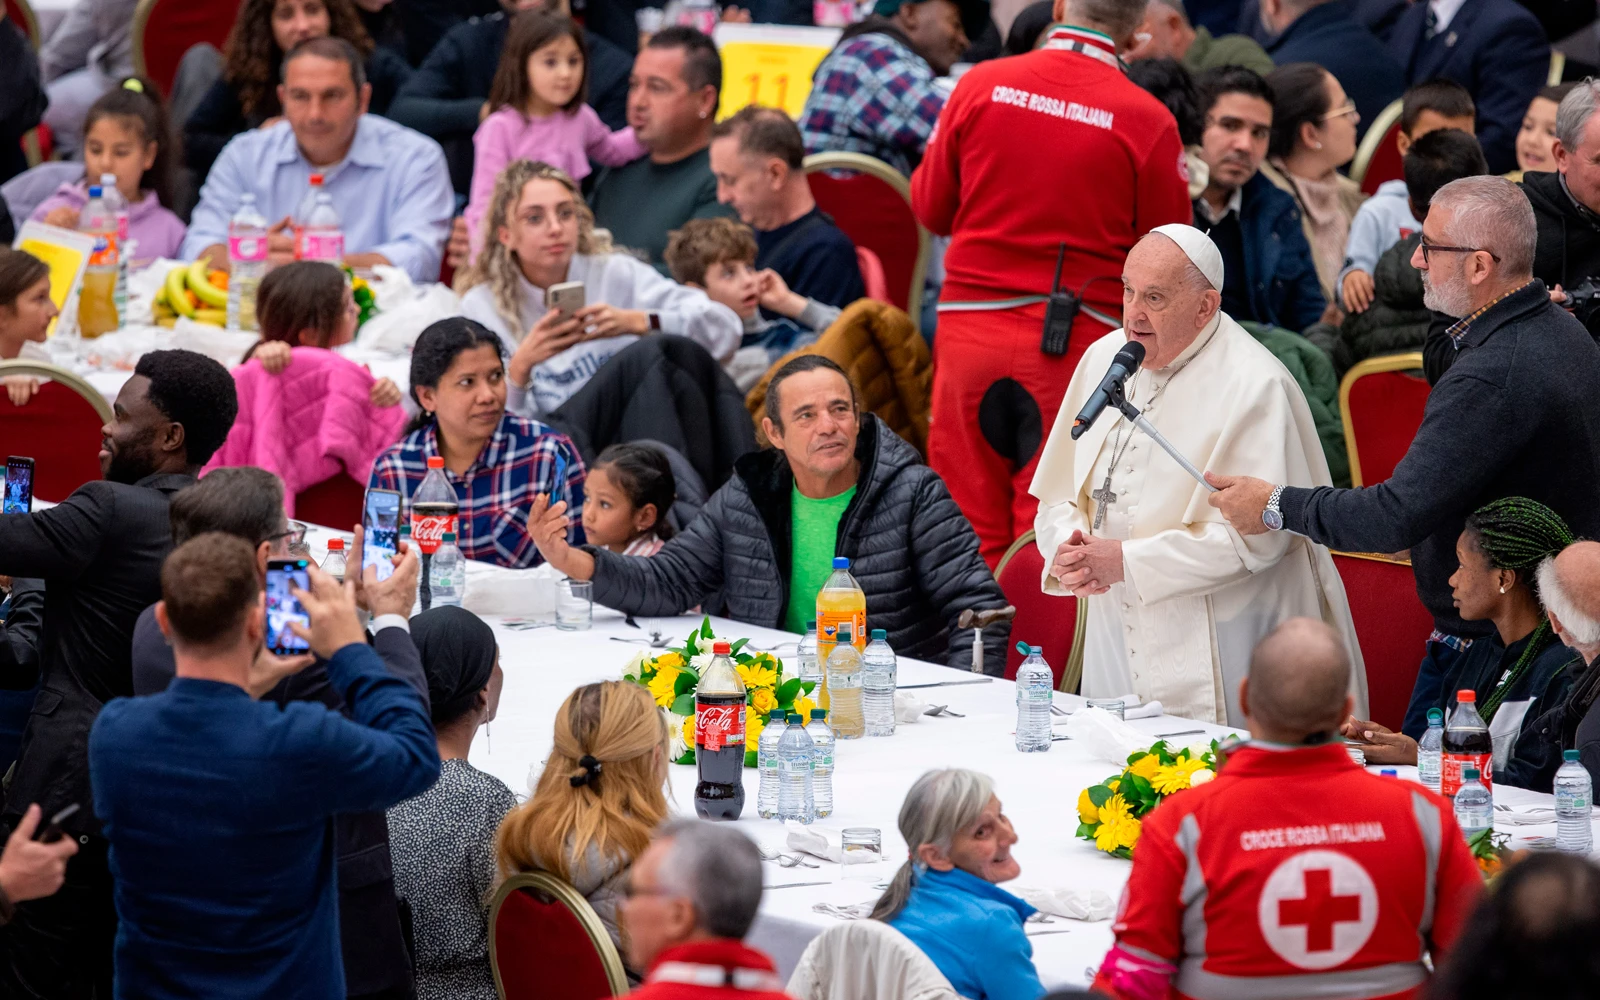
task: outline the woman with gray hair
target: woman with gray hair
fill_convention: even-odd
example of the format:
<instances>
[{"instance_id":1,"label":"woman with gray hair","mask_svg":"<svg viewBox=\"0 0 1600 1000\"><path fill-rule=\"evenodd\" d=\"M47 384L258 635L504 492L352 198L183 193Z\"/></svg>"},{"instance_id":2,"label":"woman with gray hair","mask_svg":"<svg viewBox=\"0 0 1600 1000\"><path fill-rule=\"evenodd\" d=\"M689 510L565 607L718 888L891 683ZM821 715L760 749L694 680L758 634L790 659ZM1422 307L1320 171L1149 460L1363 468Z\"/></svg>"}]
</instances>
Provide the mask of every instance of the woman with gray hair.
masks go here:
<instances>
[{"instance_id":1,"label":"woman with gray hair","mask_svg":"<svg viewBox=\"0 0 1600 1000\"><path fill-rule=\"evenodd\" d=\"M913 784L899 812L898 827L908 846L908 858L874 908L871 917L889 923L922 949L961 995L972 1000L1036 1000L1045 993L1032 960L1032 948L1023 931L1023 922L1036 911L1027 903L995 884L1017 878L1021 869L1009 851L1018 839L987 776L963 768L928 771Z\"/></svg>"}]
</instances>

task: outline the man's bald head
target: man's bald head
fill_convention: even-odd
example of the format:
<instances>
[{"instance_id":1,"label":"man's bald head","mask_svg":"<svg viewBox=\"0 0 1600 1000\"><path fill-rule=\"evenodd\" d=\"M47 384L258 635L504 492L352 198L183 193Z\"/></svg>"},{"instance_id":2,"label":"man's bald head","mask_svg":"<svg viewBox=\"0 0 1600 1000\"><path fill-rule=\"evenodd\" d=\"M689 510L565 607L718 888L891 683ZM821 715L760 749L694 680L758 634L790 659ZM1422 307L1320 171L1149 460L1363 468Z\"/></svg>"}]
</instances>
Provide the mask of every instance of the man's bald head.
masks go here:
<instances>
[{"instance_id":1,"label":"man's bald head","mask_svg":"<svg viewBox=\"0 0 1600 1000\"><path fill-rule=\"evenodd\" d=\"M1562 639L1592 662L1600 652L1600 542L1580 541L1568 546L1552 559L1548 559L1538 568L1537 577L1540 599L1555 624L1559 627Z\"/></svg>"},{"instance_id":2,"label":"man's bald head","mask_svg":"<svg viewBox=\"0 0 1600 1000\"><path fill-rule=\"evenodd\" d=\"M1296 617L1283 622L1254 648L1242 702L1253 737L1296 745L1312 735L1336 730L1348 712L1347 702L1351 668L1348 655L1335 631L1323 621Z\"/></svg>"}]
</instances>

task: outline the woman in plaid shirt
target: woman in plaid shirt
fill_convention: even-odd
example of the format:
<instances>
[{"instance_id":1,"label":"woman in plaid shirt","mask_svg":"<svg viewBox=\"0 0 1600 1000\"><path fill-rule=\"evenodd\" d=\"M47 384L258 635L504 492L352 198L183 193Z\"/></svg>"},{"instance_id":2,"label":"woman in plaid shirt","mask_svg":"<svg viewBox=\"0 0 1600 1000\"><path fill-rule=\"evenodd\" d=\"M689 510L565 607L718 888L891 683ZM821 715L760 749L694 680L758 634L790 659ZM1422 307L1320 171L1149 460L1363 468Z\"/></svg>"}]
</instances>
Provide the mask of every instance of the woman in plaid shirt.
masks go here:
<instances>
[{"instance_id":1,"label":"woman in plaid shirt","mask_svg":"<svg viewBox=\"0 0 1600 1000\"><path fill-rule=\"evenodd\" d=\"M576 545L585 541L581 522L585 468L573 441L545 424L506 413L507 386L501 343L495 334L473 320L455 318L438 321L424 330L414 346L410 375L411 394L422 411L406 436L375 461L368 486L413 495L427 473L427 459L442 456L445 474L460 500L458 545L465 557L519 569L544 562L526 528L529 511L536 494L568 501L569 539Z\"/></svg>"}]
</instances>

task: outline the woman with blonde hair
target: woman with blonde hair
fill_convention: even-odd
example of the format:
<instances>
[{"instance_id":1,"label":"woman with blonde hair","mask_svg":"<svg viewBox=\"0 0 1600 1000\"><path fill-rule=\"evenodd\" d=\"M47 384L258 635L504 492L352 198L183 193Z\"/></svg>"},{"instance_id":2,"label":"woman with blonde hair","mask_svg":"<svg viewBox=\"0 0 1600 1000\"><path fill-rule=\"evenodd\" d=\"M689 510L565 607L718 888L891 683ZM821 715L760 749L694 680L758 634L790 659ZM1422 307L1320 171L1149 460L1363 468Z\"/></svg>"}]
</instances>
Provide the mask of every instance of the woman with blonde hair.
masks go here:
<instances>
[{"instance_id":1,"label":"woman with blonde hair","mask_svg":"<svg viewBox=\"0 0 1600 1000\"><path fill-rule=\"evenodd\" d=\"M1032 960L1032 949L1022 925L1035 909L996 884L1018 878L1021 868L1010 852L1018 837L1003 812L989 776L960 768L926 772L912 785L899 812L898 827L908 847L908 857L874 907L870 918L887 922L917 945L935 964L961 996L973 1000L1036 1000L1045 993Z\"/></svg>"},{"instance_id":2,"label":"woman with blonde hair","mask_svg":"<svg viewBox=\"0 0 1600 1000\"><path fill-rule=\"evenodd\" d=\"M511 811L501 825L497 837L498 862L503 875L536 870L547 871L568 882L585 895L618 945L617 905L622 878L650 841L651 833L667 815L666 795L668 732L662 715L646 688L628 682L608 681L582 686L569 695L556 715L552 750L530 800Z\"/></svg>"},{"instance_id":3,"label":"woman with blonde hair","mask_svg":"<svg viewBox=\"0 0 1600 1000\"><path fill-rule=\"evenodd\" d=\"M495 332L506 346L510 411L528 417L550 412L581 388L600 366L642 337L658 334L682 335L699 343L721 362L729 361L742 339L743 323L730 308L710 300L703 291L679 285L630 255L613 251L608 236L596 232L592 214L571 176L547 164L517 159L498 175L483 226L484 247L459 284L464 314ZM556 309L545 301L552 285L580 283L581 308Z\"/></svg>"}]
</instances>

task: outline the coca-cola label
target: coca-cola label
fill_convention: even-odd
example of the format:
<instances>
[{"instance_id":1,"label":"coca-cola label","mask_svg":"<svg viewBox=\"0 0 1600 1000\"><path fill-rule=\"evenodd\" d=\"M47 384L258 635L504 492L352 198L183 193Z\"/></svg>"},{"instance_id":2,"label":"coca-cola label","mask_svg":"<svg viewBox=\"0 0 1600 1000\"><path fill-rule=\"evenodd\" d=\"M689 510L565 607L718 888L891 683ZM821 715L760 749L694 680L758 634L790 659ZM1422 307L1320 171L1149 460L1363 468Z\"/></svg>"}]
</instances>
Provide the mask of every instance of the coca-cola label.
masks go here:
<instances>
[{"instance_id":1,"label":"coca-cola label","mask_svg":"<svg viewBox=\"0 0 1600 1000\"><path fill-rule=\"evenodd\" d=\"M268 241L264 238L241 236L231 236L229 240L229 253L232 260L242 262L254 262L265 261L268 257Z\"/></svg>"},{"instance_id":2,"label":"coca-cola label","mask_svg":"<svg viewBox=\"0 0 1600 1000\"><path fill-rule=\"evenodd\" d=\"M440 515L412 513L411 522L412 539L422 553L432 555L442 542L442 537L445 532L455 532L459 538L457 527L458 518L456 514Z\"/></svg>"},{"instance_id":3,"label":"coca-cola label","mask_svg":"<svg viewBox=\"0 0 1600 1000\"><path fill-rule=\"evenodd\" d=\"M745 741L745 713L743 704L721 705L696 704L696 743L709 751L720 751L726 745L743 745Z\"/></svg>"},{"instance_id":4,"label":"coca-cola label","mask_svg":"<svg viewBox=\"0 0 1600 1000\"><path fill-rule=\"evenodd\" d=\"M339 262L344 259L344 241L342 232L319 232L302 229L299 235L297 257L301 260Z\"/></svg>"},{"instance_id":5,"label":"coca-cola label","mask_svg":"<svg viewBox=\"0 0 1600 1000\"><path fill-rule=\"evenodd\" d=\"M1479 781L1492 791L1492 753L1473 754L1447 753L1441 755L1441 794L1448 798L1453 798L1463 783L1462 772L1464 768L1477 768L1479 772Z\"/></svg>"}]
</instances>

